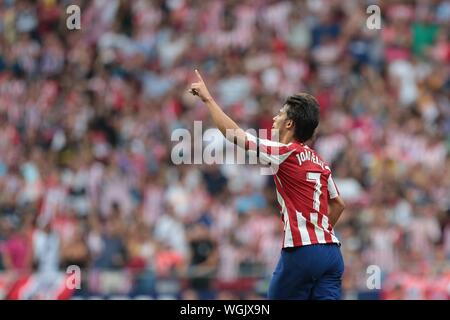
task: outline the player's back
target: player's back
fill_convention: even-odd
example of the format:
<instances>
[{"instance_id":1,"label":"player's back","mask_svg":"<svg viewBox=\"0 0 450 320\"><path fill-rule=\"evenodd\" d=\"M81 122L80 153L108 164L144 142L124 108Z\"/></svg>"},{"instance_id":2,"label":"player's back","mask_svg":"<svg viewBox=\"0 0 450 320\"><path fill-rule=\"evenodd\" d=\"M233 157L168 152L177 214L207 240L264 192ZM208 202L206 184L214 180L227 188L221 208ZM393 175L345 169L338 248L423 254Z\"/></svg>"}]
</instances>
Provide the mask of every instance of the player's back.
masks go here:
<instances>
[{"instance_id":1,"label":"player's back","mask_svg":"<svg viewBox=\"0 0 450 320\"><path fill-rule=\"evenodd\" d=\"M246 149L255 150L262 163L270 163L275 166L274 177L278 201L285 231L283 247L291 247L322 243L339 243L329 222L328 207L328 200L339 195L331 175L331 170L315 152L305 144L296 142L285 144L257 138L251 135L247 134L249 144Z\"/></svg>"},{"instance_id":2,"label":"player's back","mask_svg":"<svg viewBox=\"0 0 450 320\"><path fill-rule=\"evenodd\" d=\"M328 221L328 199L336 197L338 193L332 178L330 169L314 151L306 145L298 143L291 143L287 148L291 154L279 165L278 172L274 175L277 191L277 196L281 207L281 211L285 228L285 232L284 247L297 246L320 243L340 243L334 235L332 227Z\"/></svg>"}]
</instances>

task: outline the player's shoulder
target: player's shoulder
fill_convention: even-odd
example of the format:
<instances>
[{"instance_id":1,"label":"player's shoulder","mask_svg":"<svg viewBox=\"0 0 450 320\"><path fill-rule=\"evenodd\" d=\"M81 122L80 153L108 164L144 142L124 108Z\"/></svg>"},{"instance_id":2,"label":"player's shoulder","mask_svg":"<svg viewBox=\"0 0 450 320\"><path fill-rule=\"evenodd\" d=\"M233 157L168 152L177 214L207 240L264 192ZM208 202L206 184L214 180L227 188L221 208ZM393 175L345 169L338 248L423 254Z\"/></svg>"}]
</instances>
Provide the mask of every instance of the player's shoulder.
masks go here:
<instances>
[{"instance_id":1,"label":"player's shoulder","mask_svg":"<svg viewBox=\"0 0 450 320\"><path fill-rule=\"evenodd\" d=\"M315 156L321 159L322 160L319 154L311 147L306 144L294 141L288 145L290 147L288 148L295 149L295 150L297 153L306 152Z\"/></svg>"},{"instance_id":2,"label":"player's shoulder","mask_svg":"<svg viewBox=\"0 0 450 320\"><path fill-rule=\"evenodd\" d=\"M257 145L264 148L272 153L285 154L289 152L290 153L294 151L295 151L295 145L292 143L285 144L278 141L272 141L274 140L256 138Z\"/></svg>"},{"instance_id":3,"label":"player's shoulder","mask_svg":"<svg viewBox=\"0 0 450 320\"><path fill-rule=\"evenodd\" d=\"M322 157L311 147L306 144L297 142L294 142L288 146L292 150L294 150L293 155L297 158L300 163L304 163L306 167L314 166L318 166L325 172L331 173L331 169L328 163L322 159Z\"/></svg>"}]
</instances>

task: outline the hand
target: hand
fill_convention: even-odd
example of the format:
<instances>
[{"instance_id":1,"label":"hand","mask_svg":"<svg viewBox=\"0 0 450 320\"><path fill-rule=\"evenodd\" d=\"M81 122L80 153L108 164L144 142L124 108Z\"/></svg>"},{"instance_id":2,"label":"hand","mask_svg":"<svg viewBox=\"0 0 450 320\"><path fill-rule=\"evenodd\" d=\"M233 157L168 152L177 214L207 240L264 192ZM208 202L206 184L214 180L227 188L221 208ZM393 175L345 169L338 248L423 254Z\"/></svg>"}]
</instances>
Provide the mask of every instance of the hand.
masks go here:
<instances>
[{"instance_id":1,"label":"hand","mask_svg":"<svg viewBox=\"0 0 450 320\"><path fill-rule=\"evenodd\" d=\"M191 87L189 91L190 93L196 96L199 96L202 101L205 102L211 99L211 95L210 94L203 79L197 69L195 71L198 81L191 84Z\"/></svg>"}]
</instances>

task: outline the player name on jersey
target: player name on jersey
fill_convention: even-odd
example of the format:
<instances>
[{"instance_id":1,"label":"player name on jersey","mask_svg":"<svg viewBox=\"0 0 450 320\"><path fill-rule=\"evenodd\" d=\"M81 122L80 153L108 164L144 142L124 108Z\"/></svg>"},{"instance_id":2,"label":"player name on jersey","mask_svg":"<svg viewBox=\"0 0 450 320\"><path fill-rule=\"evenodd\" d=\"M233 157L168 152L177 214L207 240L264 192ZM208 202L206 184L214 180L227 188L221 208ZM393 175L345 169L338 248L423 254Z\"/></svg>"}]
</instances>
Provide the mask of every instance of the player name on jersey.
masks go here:
<instances>
[{"instance_id":1,"label":"player name on jersey","mask_svg":"<svg viewBox=\"0 0 450 320\"><path fill-rule=\"evenodd\" d=\"M306 161L310 161L320 166L321 166L322 169L325 169L325 165L323 161L321 160L309 150L305 150L297 154L297 157L299 161L299 165L301 165Z\"/></svg>"}]
</instances>

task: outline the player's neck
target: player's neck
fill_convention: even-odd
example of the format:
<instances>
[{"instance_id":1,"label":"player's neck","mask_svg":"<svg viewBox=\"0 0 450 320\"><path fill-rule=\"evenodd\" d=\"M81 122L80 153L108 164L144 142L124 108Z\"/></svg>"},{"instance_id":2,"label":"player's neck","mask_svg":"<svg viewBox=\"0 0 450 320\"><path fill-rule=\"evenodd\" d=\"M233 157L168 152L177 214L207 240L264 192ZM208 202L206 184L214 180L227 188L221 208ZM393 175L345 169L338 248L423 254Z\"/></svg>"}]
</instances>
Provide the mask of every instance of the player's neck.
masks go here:
<instances>
[{"instance_id":1,"label":"player's neck","mask_svg":"<svg viewBox=\"0 0 450 320\"><path fill-rule=\"evenodd\" d=\"M296 139L295 138L293 135L288 132L284 135L281 136L279 142L283 144L286 144L295 143L303 145L307 143L306 142L302 142Z\"/></svg>"},{"instance_id":2,"label":"player's neck","mask_svg":"<svg viewBox=\"0 0 450 320\"><path fill-rule=\"evenodd\" d=\"M288 144L292 142L295 142L295 140L293 136L293 135L288 132L286 134L281 136L280 139L280 143L284 144Z\"/></svg>"}]
</instances>

